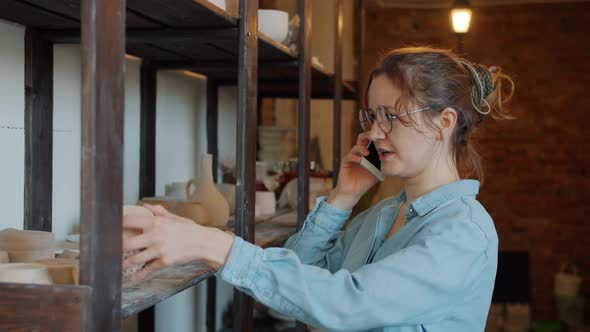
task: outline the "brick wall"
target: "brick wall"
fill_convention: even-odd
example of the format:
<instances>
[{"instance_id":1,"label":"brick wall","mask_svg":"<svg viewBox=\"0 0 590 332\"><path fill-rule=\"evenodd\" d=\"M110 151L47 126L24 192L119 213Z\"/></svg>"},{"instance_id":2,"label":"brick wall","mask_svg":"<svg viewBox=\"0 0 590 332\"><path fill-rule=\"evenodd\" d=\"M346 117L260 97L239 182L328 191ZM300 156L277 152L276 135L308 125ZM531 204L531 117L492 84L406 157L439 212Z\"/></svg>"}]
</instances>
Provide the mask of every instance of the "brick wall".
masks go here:
<instances>
[{"instance_id":1,"label":"brick wall","mask_svg":"<svg viewBox=\"0 0 590 332\"><path fill-rule=\"evenodd\" d=\"M562 262L570 258L577 258L582 265L586 294L590 293L590 231L589 180L590 147L590 3L571 3L484 7L475 8L471 30L465 38L464 54L466 58L487 65L497 65L513 75L517 87L511 108L518 120L501 122L488 121L478 133L479 150L485 159L486 179L479 198L495 220L502 250L528 250L531 258L533 319L550 319L556 316L553 294L553 276ZM381 50L410 45L429 45L445 48L456 48L457 40L450 28L447 10L421 10L368 8L367 42L365 54L369 64L374 64Z\"/></svg>"}]
</instances>

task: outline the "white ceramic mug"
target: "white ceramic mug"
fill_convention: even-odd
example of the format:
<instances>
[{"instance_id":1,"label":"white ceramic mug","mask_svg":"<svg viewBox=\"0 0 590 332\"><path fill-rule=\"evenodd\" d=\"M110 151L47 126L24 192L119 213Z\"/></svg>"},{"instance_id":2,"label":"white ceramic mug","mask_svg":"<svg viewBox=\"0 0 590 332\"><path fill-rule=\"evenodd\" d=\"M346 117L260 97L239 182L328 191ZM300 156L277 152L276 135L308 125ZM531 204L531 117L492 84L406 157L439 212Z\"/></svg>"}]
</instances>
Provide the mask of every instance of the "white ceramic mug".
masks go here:
<instances>
[{"instance_id":1,"label":"white ceramic mug","mask_svg":"<svg viewBox=\"0 0 590 332\"><path fill-rule=\"evenodd\" d=\"M167 197L171 197L183 199L187 198L186 194L185 189L187 185L187 182L173 182L171 183L166 185L165 188L165 194Z\"/></svg>"},{"instance_id":2,"label":"white ceramic mug","mask_svg":"<svg viewBox=\"0 0 590 332\"><path fill-rule=\"evenodd\" d=\"M287 12L276 10L258 10L258 19L259 31L267 35L278 42L282 42L286 39L288 31L288 27L289 21Z\"/></svg>"}]
</instances>

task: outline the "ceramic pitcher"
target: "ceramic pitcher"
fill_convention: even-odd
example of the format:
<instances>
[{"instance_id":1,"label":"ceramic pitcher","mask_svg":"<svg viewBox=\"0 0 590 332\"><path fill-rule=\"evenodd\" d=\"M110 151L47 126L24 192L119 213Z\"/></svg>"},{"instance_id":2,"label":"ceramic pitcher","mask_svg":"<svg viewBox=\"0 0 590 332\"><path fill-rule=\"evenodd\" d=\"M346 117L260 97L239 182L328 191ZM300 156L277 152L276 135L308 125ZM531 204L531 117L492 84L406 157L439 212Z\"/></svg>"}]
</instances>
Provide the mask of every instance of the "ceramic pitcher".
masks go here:
<instances>
[{"instance_id":1,"label":"ceramic pitcher","mask_svg":"<svg viewBox=\"0 0 590 332\"><path fill-rule=\"evenodd\" d=\"M226 226L229 218L229 205L227 201L217 188L213 180L212 165L212 154L202 154L200 162L200 177L197 181L195 178L187 183L187 194L188 200L200 203L207 210L207 215L210 220L205 224L217 227L221 227ZM196 189L190 191L194 184Z\"/></svg>"}]
</instances>

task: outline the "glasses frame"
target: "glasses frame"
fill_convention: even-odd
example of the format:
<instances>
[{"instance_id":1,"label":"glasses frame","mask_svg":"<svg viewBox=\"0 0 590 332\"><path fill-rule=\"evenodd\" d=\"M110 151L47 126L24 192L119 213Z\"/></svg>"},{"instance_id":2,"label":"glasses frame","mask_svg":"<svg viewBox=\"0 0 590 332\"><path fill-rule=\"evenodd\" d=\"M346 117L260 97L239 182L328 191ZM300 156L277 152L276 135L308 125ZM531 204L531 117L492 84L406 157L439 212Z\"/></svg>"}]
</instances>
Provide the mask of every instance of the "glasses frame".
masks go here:
<instances>
[{"instance_id":1,"label":"glasses frame","mask_svg":"<svg viewBox=\"0 0 590 332\"><path fill-rule=\"evenodd\" d=\"M369 132L377 119L377 112L382 112L385 116L388 121L389 125L389 130L387 131L384 129L381 123L383 121L376 121L379 127L383 133L388 134L392 132L393 126L393 120L409 115L429 110L433 110L433 107L429 106L416 110L398 115L393 114L389 112L390 107L382 105L378 105L376 112L370 108L361 108L359 111L359 120L361 128L364 132ZM368 130L365 129L363 125L364 121L363 118L364 116L371 121Z\"/></svg>"}]
</instances>

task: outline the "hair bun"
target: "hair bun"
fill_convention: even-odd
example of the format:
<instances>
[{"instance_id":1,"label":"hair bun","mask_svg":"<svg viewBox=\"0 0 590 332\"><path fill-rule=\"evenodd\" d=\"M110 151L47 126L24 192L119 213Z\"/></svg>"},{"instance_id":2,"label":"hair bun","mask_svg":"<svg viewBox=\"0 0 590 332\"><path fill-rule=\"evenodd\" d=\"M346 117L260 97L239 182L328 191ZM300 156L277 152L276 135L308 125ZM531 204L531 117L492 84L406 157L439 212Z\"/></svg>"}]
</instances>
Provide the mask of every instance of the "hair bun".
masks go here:
<instances>
[{"instance_id":1,"label":"hair bun","mask_svg":"<svg viewBox=\"0 0 590 332\"><path fill-rule=\"evenodd\" d=\"M483 93L483 98L487 98L493 91L495 86L492 76L492 69L497 70L497 67L490 67L490 69L489 69L484 66L479 64L475 64L474 67L476 70L481 81L483 89L484 95Z\"/></svg>"}]
</instances>

